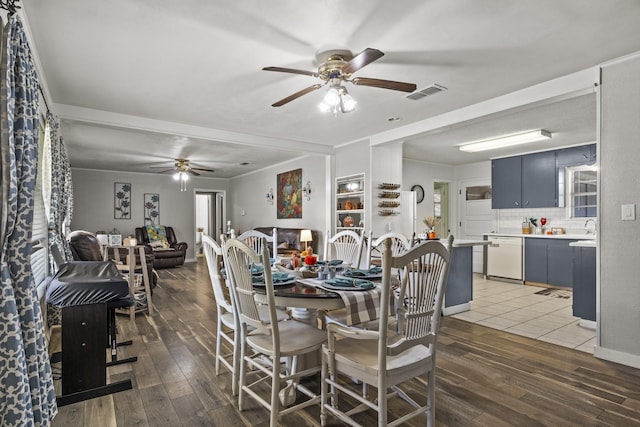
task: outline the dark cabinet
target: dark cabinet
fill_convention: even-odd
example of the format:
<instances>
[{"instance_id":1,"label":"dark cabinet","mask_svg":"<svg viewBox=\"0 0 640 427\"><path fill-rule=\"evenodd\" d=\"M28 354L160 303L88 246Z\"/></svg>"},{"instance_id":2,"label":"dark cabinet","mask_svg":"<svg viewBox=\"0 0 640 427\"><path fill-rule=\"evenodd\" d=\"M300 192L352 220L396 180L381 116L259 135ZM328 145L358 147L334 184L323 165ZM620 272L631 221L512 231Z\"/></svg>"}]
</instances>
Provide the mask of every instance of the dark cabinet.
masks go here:
<instances>
[{"instance_id":1,"label":"dark cabinet","mask_svg":"<svg viewBox=\"0 0 640 427\"><path fill-rule=\"evenodd\" d=\"M540 283L547 283L547 239L525 238L525 281Z\"/></svg>"},{"instance_id":2,"label":"dark cabinet","mask_svg":"<svg viewBox=\"0 0 640 427\"><path fill-rule=\"evenodd\" d=\"M520 156L492 160L492 209L509 208L520 208L522 187L521 188L522 176L522 165Z\"/></svg>"},{"instance_id":3,"label":"dark cabinet","mask_svg":"<svg viewBox=\"0 0 640 427\"><path fill-rule=\"evenodd\" d=\"M584 247L572 247L574 256L573 263L573 315L582 319L596 321L596 249Z\"/></svg>"},{"instance_id":4,"label":"dark cabinet","mask_svg":"<svg viewBox=\"0 0 640 427\"><path fill-rule=\"evenodd\" d=\"M521 208L558 207L558 193L555 150L533 154L492 160L492 209L511 208Z\"/></svg>"},{"instance_id":5,"label":"dark cabinet","mask_svg":"<svg viewBox=\"0 0 640 427\"><path fill-rule=\"evenodd\" d=\"M557 163L559 167L571 166L595 163L596 159L596 143L587 145L562 149L556 151Z\"/></svg>"},{"instance_id":6,"label":"dark cabinet","mask_svg":"<svg viewBox=\"0 0 640 427\"><path fill-rule=\"evenodd\" d=\"M561 287L572 287L574 274L573 262L574 258L573 248L568 244L576 240L547 238L525 238L525 281L540 283Z\"/></svg>"},{"instance_id":7,"label":"dark cabinet","mask_svg":"<svg viewBox=\"0 0 640 427\"><path fill-rule=\"evenodd\" d=\"M522 156L522 201L521 206L525 208L558 207L558 189L556 167L556 156L554 151L544 152L526 155Z\"/></svg>"}]
</instances>

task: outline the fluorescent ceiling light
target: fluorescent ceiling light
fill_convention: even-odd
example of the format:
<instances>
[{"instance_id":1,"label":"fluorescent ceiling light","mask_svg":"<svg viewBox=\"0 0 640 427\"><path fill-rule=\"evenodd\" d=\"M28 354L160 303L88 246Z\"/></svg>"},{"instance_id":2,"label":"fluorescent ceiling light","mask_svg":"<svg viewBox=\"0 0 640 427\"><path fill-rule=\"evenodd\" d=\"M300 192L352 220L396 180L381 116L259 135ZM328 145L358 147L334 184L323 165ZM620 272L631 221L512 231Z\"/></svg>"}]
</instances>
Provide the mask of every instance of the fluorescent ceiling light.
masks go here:
<instances>
[{"instance_id":1,"label":"fluorescent ceiling light","mask_svg":"<svg viewBox=\"0 0 640 427\"><path fill-rule=\"evenodd\" d=\"M521 133L486 139L462 144L458 146L461 151L471 152L475 152L501 148L513 146L552 138L551 137L551 132L540 129L539 130L529 131Z\"/></svg>"}]
</instances>

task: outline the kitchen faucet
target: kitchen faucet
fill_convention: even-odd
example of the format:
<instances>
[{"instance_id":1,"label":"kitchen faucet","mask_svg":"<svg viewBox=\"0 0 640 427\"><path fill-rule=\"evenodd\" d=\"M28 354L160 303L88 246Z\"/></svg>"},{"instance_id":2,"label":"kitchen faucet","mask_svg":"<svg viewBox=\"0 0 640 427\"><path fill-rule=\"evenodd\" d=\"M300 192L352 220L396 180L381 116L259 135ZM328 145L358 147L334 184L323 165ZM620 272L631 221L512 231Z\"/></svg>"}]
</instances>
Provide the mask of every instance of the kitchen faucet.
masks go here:
<instances>
[{"instance_id":1,"label":"kitchen faucet","mask_svg":"<svg viewBox=\"0 0 640 427\"><path fill-rule=\"evenodd\" d=\"M590 218L586 220L584 227L586 234L596 234L596 223L595 219L591 218ZM591 228L589 227L589 223L593 223L593 228Z\"/></svg>"}]
</instances>

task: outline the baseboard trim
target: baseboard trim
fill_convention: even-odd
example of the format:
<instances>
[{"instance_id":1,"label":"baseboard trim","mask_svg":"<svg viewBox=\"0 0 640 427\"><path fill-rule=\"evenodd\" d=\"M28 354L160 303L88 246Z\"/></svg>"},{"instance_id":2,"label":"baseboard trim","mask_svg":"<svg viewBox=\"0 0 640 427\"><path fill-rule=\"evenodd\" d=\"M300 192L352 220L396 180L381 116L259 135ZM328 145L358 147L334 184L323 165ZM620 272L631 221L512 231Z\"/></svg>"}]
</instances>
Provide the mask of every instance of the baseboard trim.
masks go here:
<instances>
[{"instance_id":1,"label":"baseboard trim","mask_svg":"<svg viewBox=\"0 0 640 427\"><path fill-rule=\"evenodd\" d=\"M598 358L617 363L632 367L640 370L640 355L636 355L619 351L596 346L594 352L594 356Z\"/></svg>"},{"instance_id":2,"label":"baseboard trim","mask_svg":"<svg viewBox=\"0 0 640 427\"><path fill-rule=\"evenodd\" d=\"M597 326L596 322L591 320L581 319L580 318L579 325L581 327L593 330L596 330Z\"/></svg>"},{"instance_id":3,"label":"baseboard trim","mask_svg":"<svg viewBox=\"0 0 640 427\"><path fill-rule=\"evenodd\" d=\"M460 313L463 312L468 311L472 308L470 303L464 303L458 305L447 307L443 307L443 315L447 316Z\"/></svg>"}]
</instances>

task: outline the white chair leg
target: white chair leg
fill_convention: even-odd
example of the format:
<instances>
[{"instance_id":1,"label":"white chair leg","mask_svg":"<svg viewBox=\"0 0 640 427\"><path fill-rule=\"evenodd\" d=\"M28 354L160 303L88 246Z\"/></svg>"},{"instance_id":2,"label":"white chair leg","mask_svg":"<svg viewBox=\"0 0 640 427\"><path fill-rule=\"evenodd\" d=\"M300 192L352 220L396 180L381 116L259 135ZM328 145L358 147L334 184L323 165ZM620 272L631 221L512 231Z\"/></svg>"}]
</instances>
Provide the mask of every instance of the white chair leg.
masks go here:
<instances>
[{"instance_id":1,"label":"white chair leg","mask_svg":"<svg viewBox=\"0 0 640 427\"><path fill-rule=\"evenodd\" d=\"M327 365L327 357L323 350L322 352L321 367L321 405L320 410L321 426L326 426L327 416L325 406L327 403L327 384L325 380L327 377L328 372Z\"/></svg>"},{"instance_id":2,"label":"white chair leg","mask_svg":"<svg viewBox=\"0 0 640 427\"><path fill-rule=\"evenodd\" d=\"M435 367L428 372L427 379L428 379L427 390L427 401L429 408L427 415L427 427L435 427Z\"/></svg>"},{"instance_id":3,"label":"white chair leg","mask_svg":"<svg viewBox=\"0 0 640 427\"><path fill-rule=\"evenodd\" d=\"M387 398L386 394L387 392L386 388L378 388L378 403L377 401L378 408L378 427L387 427Z\"/></svg>"},{"instance_id":4,"label":"white chair leg","mask_svg":"<svg viewBox=\"0 0 640 427\"><path fill-rule=\"evenodd\" d=\"M279 358L274 358L272 362L272 369L271 402L270 425L271 427L277 426L277 422L279 417L280 407L279 390L280 392L280 367Z\"/></svg>"},{"instance_id":5,"label":"white chair leg","mask_svg":"<svg viewBox=\"0 0 640 427\"><path fill-rule=\"evenodd\" d=\"M239 354L241 345L240 340L240 334L237 330L233 332L234 336L234 342L232 366L232 393L235 397L238 393L239 383L240 372L239 374L240 363L242 359Z\"/></svg>"},{"instance_id":6,"label":"white chair leg","mask_svg":"<svg viewBox=\"0 0 640 427\"><path fill-rule=\"evenodd\" d=\"M239 360L240 364L239 383L238 407L241 412L243 409L243 401L244 393L243 389L246 384L246 363L245 359L246 355L246 343L244 339L241 339L241 347Z\"/></svg>"},{"instance_id":7,"label":"white chair leg","mask_svg":"<svg viewBox=\"0 0 640 427\"><path fill-rule=\"evenodd\" d=\"M219 374L220 361L221 353L221 344L222 340L221 336L222 326L221 319L221 315L222 314L218 313L217 326L216 349L215 355L216 359L215 364L215 373L217 377Z\"/></svg>"}]
</instances>

